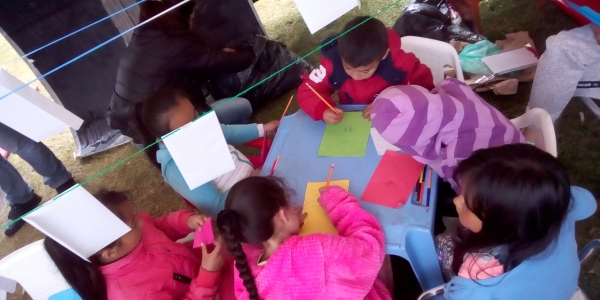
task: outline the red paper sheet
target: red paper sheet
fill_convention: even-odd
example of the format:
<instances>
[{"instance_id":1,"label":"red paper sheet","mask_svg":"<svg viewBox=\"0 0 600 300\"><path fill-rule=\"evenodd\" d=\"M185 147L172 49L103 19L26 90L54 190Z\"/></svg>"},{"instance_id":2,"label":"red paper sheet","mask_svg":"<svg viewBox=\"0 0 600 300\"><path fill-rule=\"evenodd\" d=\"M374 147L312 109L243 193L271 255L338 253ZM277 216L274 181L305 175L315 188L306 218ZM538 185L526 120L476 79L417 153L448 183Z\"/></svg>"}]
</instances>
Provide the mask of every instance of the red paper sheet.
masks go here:
<instances>
[{"instance_id":1,"label":"red paper sheet","mask_svg":"<svg viewBox=\"0 0 600 300\"><path fill-rule=\"evenodd\" d=\"M387 150L383 156L361 197L362 200L373 203L394 208L406 203L414 188L425 165L418 162L408 155L398 152Z\"/></svg>"}]
</instances>

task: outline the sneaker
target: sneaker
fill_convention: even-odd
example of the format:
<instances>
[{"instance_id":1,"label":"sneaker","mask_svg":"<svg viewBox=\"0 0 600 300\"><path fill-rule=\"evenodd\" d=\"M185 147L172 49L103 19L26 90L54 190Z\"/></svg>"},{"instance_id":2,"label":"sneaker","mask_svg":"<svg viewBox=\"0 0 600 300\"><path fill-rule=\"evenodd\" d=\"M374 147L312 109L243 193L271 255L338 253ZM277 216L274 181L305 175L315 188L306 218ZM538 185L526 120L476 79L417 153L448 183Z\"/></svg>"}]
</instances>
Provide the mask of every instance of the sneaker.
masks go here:
<instances>
[{"instance_id":1,"label":"sneaker","mask_svg":"<svg viewBox=\"0 0 600 300\"><path fill-rule=\"evenodd\" d=\"M38 195L34 193L32 199L25 203L21 204L15 204L10 206L10 211L8 215L8 221L16 220L25 214L37 207L40 202L41 202L42 198ZM15 234L24 224L24 220L20 219L19 220L7 226L4 232L6 236L11 236Z\"/></svg>"},{"instance_id":2,"label":"sneaker","mask_svg":"<svg viewBox=\"0 0 600 300\"><path fill-rule=\"evenodd\" d=\"M54 189L56 190L59 195L73 186L77 184L74 180L75 179L71 178L56 188Z\"/></svg>"}]
</instances>

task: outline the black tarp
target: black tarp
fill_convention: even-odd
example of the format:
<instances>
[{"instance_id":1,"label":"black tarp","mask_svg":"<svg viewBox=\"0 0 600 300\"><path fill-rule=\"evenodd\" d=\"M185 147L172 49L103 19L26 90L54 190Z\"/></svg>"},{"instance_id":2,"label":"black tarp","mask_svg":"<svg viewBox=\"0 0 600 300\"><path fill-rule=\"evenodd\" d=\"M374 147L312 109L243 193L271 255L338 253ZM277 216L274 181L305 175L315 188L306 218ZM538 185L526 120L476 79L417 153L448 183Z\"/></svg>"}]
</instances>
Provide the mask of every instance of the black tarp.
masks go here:
<instances>
[{"instance_id":1,"label":"black tarp","mask_svg":"<svg viewBox=\"0 0 600 300\"><path fill-rule=\"evenodd\" d=\"M56 101L84 120L84 126L73 134L77 145L77 156L87 156L129 141L115 131L110 131L106 123L105 114L112 95L118 64L130 34L124 37L117 39L56 72L47 76L41 82ZM136 0L0 0L0 27L17 52L28 53L125 7L133 4ZM217 46L252 33L265 34L249 0L198 0L199 6L196 13L195 28L202 36L211 35L210 44ZM43 74L117 35L137 23L137 7L127 11L98 24L36 53L29 57L34 72Z\"/></svg>"}]
</instances>

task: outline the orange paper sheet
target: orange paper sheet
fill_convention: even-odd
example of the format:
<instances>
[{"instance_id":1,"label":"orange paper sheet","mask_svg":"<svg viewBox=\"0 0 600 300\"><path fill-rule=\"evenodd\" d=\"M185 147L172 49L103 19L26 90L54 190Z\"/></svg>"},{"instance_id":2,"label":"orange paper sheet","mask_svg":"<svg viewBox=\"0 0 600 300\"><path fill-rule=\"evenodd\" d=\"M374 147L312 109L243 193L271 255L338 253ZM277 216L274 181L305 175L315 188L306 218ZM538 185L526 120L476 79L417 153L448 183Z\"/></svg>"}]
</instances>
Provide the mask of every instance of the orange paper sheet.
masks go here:
<instances>
[{"instance_id":1,"label":"orange paper sheet","mask_svg":"<svg viewBox=\"0 0 600 300\"><path fill-rule=\"evenodd\" d=\"M361 197L361 200L389 207L395 208L406 203L414 188L425 165L418 162L408 155L398 152L387 150L383 156Z\"/></svg>"},{"instance_id":2,"label":"orange paper sheet","mask_svg":"<svg viewBox=\"0 0 600 300\"><path fill-rule=\"evenodd\" d=\"M319 203L318 199L320 196L319 189L325 186L327 182L308 182L307 185L303 209L303 213L306 212L307 216L301 229L299 234L303 236L314 233L327 233L338 234L337 230L332 223L328 215ZM347 190L349 189L349 180L338 180L336 181L331 181L329 186L339 186Z\"/></svg>"}]
</instances>

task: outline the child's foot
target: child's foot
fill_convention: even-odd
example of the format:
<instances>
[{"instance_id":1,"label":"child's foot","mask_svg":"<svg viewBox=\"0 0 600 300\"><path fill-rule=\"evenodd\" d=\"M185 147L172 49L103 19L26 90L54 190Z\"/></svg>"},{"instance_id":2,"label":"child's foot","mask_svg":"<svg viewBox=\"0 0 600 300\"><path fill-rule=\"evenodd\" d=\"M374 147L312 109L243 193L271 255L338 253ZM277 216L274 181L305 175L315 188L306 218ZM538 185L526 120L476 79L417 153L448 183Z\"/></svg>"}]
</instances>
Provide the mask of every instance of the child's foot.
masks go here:
<instances>
[{"instance_id":1,"label":"child's foot","mask_svg":"<svg viewBox=\"0 0 600 300\"><path fill-rule=\"evenodd\" d=\"M14 222L8 226L6 228L4 232L6 236L11 236L15 234L24 224L24 220L18 218L21 217L35 208L36 208L41 201L42 200L40 196L34 193L32 198L28 202L21 204L15 204L10 206L10 211L8 215L8 222L19 219L18 221Z\"/></svg>"}]
</instances>

